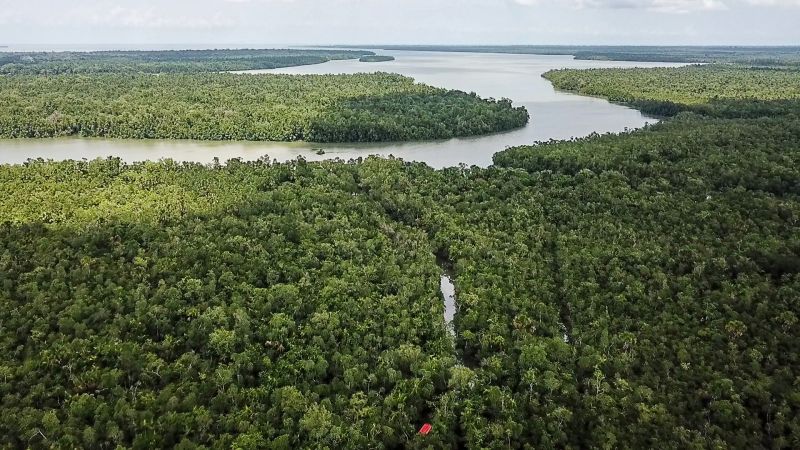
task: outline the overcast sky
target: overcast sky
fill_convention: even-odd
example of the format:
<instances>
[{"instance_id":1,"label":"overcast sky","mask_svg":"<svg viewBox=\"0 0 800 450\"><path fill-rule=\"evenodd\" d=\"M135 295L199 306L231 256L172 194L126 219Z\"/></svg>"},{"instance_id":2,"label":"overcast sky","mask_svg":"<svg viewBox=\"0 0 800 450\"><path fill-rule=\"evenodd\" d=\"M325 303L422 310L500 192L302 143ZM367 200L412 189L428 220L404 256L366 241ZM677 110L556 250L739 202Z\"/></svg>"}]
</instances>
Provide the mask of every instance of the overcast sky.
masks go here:
<instances>
[{"instance_id":1,"label":"overcast sky","mask_svg":"<svg viewBox=\"0 0 800 450\"><path fill-rule=\"evenodd\" d=\"M0 0L0 45L19 44L211 44L220 46L242 44L422 44L761 44L800 45L800 0Z\"/></svg>"}]
</instances>

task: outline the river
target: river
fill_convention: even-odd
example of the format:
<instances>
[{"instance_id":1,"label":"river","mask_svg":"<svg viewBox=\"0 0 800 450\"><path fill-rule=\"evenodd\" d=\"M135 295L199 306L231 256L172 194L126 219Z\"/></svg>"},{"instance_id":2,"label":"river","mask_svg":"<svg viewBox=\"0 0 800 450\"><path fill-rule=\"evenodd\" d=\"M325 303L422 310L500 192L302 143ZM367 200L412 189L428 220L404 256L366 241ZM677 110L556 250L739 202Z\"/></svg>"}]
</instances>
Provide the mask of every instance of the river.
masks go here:
<instances>
[{"instance_id":1,"label":"river","mask_svg":"<svg viewBox=\"0 0 800 450\"><path fill-rule=\"evenodd\" d=\"M593 133L618 132L657 121L635 110L596 98L581 96L557 91L540 75L551 69L572 68L678 66L682 64L599 61L578 61L569 56L558 56L398 51L377 51L395 57L395 62L362 63L355 60L333 61L322 64L253 72L301 74L328 74L384 71L399 73L431 85L477 93L484 97L506 97L527 108L531 116L530 124L518 130L485 136L426 142L363 144L317 144L301 142L226 142L150 140L123 140L68 138L36 140L0 140L0 163L20 163L32 157L59 160L118 156L127 161L157 160L162 158L207 163L218 157L222 160L239 157L249 161L265 155L283 162L301 156L309 160L337 158L348 159L371 155L394 156L408 160L421 161L437 169L460 164L487 166L492 163L492 155L508 147L555 139L568 139ZM324 148L325 155L316 155L317 148Z\"/></svg>"}]
</instances>

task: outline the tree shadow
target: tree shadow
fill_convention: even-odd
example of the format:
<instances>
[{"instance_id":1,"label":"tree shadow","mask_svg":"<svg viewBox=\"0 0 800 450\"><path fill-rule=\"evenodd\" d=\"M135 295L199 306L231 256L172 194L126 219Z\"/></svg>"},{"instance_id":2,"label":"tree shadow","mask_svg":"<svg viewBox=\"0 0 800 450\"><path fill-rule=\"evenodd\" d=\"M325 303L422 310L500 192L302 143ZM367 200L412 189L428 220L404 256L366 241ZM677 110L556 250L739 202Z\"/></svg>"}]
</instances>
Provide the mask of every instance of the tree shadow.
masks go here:
<instances>
[{"instance_id":1,"label":"tree shadow","mask_svg":"<svg viewBox=\"0 0 800 450\"><path fill-rule=\"evenodd\" d=\"M529 115L525 107L514 107L510 100L483 99L474 94L436 89L422 93L398 93L350 98L337 101L312 120L304 137L309 142L376 142L436 140L480 135L511 130L528 124Z\"/></svg>"}]
</instances>

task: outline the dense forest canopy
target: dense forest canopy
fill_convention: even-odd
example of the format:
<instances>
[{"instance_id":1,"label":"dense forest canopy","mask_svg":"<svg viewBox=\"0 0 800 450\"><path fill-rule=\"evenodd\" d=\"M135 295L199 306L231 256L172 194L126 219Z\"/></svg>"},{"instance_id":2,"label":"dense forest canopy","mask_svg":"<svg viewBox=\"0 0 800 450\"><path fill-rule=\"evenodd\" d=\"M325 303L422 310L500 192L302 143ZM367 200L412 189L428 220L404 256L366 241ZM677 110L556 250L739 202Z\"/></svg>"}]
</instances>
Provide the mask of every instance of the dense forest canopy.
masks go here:
<instances>
[{"instance_id":1,"label":"dense forest canopy","mask_svg":"<svg viewBox=\"0 0 800 450\"><path fill-rule=\"evenodd\" d=\"M737 70L716 66L653 71L553 72L581 88L637 105L673 105L675 117L638 131L513 148L496 154L492 168L458 166L441 170L393 159L275 163L266 158L205 165L164 161L127 164L116 158L0 165L0 448L270 448L351 449L716 448L791 449L800 447L800 353L797 348L800 301L800 125L793 72ZM357 91L399 93L405 98L430 95L514 111L509 105L424 86L400 76L261 77L210 75L116 75L0 78L15 116L26 112L21 92L34 91L35 117L48 107L117 108L163 100L193 111L219 91L246 105L261 92L298 92L301 105L331 105ZM458 298L454 337L447 332L439 288L440 262L451 270ZM80 103L84 89L91 99L120 97L120 104ZM433 426L427 437L416 433L425 422ZM70 109L46 123L59 125ZM381 114L393 113L388 103L376 109Z\"/></svg>"},{"instance_id":2,"label":"dense forest canopy","mask_svg":"<svg viewBox=\"0 0 800 450\"><path fill-rule=\"evenodd\" d=\"M543 424L568 423L560 436L551 432L521 432L518 441L550 445L580 448L795 448L800 442L799 356L790 343L797 339L798 298L800 286L800 242L797 231L800 208L800 123L796 118L721 120L694 116L634 133L510 150L496 156L498 175L513 182L486 181L498 199L483 200L485 211L501 211L483 220L484 228L497 228L493 221L509 215L503 222L522 223L497 232L494 243L507 235L515 238L492 253L483 242L473 245L479 264L467 282L486 288L485 275L497 266L496 253L511 261L505 277L489 286L505 286L497 294L497 309L488 316L482 300L473 307L474 352L488 359L500 349L487 337L480 323L504 323L504 339L512 340L499 365L508 376L497 387L510 384L518 402L516 417L548 417ZM518 331L521 312L538 328L540 314L563 324L569 345L564 354L542 351L535 332ZM564 408L571 414L556 423L556 408ZM548 385L548 372L564 377ZM480 188L473 188L477 198L485 198ZM459 277L455 283L462 290L466 282ZM550 288L541 280L551 274Z\"/></svg>"},{"instance_id":3,"label":"dense forest canopy","mask_svg":"<svg viewBox=\"0 0 800 450\"><path fill-rule=\"evenodd\" d=\"M5 138L66 136L175 139L347 142L441 139L509 130L525 125L530 117L524 107L513 107L510 100L481 99L474 94L431 87L399 75L380 73L348 75L152 74L110 74L0 77L0 136Z\"/></svg>"},{"instance_id":4,"label":"dense forest canopy","mask_svg":"<svg viewBox=\"0 0 800 450\"><path fill-rule=\"evenodd\" d=\"M358 178L362 167L332 163L308 165L301 161L281 165L228 163L224 169L164 162L128 166L112 159L92 162L34 163L0 169L0 178L7 191L0 216L0 398L0 446L103 448L120 444L137 448L194 448L198 445L220 448L363 448L379 442L389 449L410 441L419 420L430 417L445 389L454 364L449 337L441 320L442 306L438 291L438 269L424 233L394 221L381 211L378 199L358 192L370 180Z\"/></svg>"},{"instance_id":5,"label":"dense forest canopy","mask_svg":"<svg viewBox=\"0 0 800 450\"><path fill-rule=\"evenodd\" d=\"M554 70L543 74L557 88L584 94L602 96L614 101L629 104L650 113L661 115L673 115L681 111L690 111L723 117L756 117L800 113L800 71L791 69L776 69L748 68L725 65L694 65L680 68L636 68L624 69Z\"/></svg>"},{"instance_id":6,"label":"dense forest canopy","mask_svg":"<svg viewBox=\"0 0 800 450\"><path fill-rule=\"evenodd\" d=\"M800 124L796 118L716 119L685 115L673 121L633 133L509 150L496 156L498 167L433 170L424 165L372 158L362 162L229 163L224 167L167 162L126 165L115 159L90 162L34 162L0 169L6 194L0 201L0 293L2 321L2 439L7 445L128 446L339 448L569 447L586 448L696 447L796 448L800 441L799 357L794 345L800 311L800 241L796 232L800 215ZM435 254L452 264L459 300L455 351L444 328ZM435 426L431 436L414 436L425 421Z\"/></svg>"},{"instance_id":7,"label":"dense forest canopy","mask_svg":"<svg viewBox=\"0 0 800 450\"><path fill-rule=\"evenodd\" d=\"M580 60L596 60L658 62L716 63L731 63L752 66L779 67L800 67L800 47L796 46L592 46L542 45L398 45L377 46L363 45L350 48L371 49L449 52L497 53L551 55L571 55Z\"/></svg>"},{"instance_id":8,"label":"dense forest canopy","mask_svg":"<svg viewBox=\"0 0 800 450\"><path fill-rule=\"evenodd\" d=\"M332 60L353 59L375 54L369 51L349 50L254 49L232 49L226 50L127 51L63 52L0 52L0 74L23 75L85 74L94 73L175 73L235 71L277 68L322 63Z\"/></svg>"},{"instance_id":9,"label":"dense forest canopy","mask_svg":"<svg viewBox=\"0 0 800 450\"><path fill-rule=\"evenodd\" d=\"M640 100L669 101L684 104L708 103L714 100L777 100L800 99L800 71L794 70L745 68L720 65L694 65L678 68L642 68L577 70L573 69L552 70L543 76L552 82L557 88L606 97L614 101L628 102Z\"/></svg>"}]
</instances>

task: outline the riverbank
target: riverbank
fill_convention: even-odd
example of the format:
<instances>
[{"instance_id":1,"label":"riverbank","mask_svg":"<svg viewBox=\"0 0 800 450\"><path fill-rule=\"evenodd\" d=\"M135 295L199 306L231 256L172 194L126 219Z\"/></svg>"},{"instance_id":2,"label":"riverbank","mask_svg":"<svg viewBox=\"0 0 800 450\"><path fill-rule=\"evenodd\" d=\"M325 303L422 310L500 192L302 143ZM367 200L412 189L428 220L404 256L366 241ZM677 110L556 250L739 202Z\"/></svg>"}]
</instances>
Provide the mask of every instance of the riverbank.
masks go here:
<instances>
[{"instance_id":1,"label":"riverbank","mask_svg":"<svg viewBox=\"0 0 800 450\"><path fill-rule=\"evenodd\" d=\"M0 140L0 163L20 163L29 158L55 159L118 156L127 161L157 160L162 158L209 163L216 157L223 161L232 158L254 160L266 156L283 162L303 156L307 160L355 159L373 155L400 157L408 161L421 161L435 168L455 166L461 163L485 167L491 165L493 154L508 147L555 139L568 139L597 133L620 132L658 121L631 108L612 104L604 100L556 91L550 83L540 77L545 71L559 68L633 67L632 63L588 62L575 61L568 57L546 57L531 55L443 54L422 52L392 52L395 62L362 64L355 60L339 60L313 66L296 67L255 72L292 75L305 74L357 74L366 71L395 72L433 86L476 93L484 98L513 98L515 106L525 107L533 118L525 127L512 131L475 137L419 142L367 144L322 144L299 142L223 142L180 140L124 140L82 139ZM324 155L315 154L322 147Z\"/></svg>"}]
</instances>

